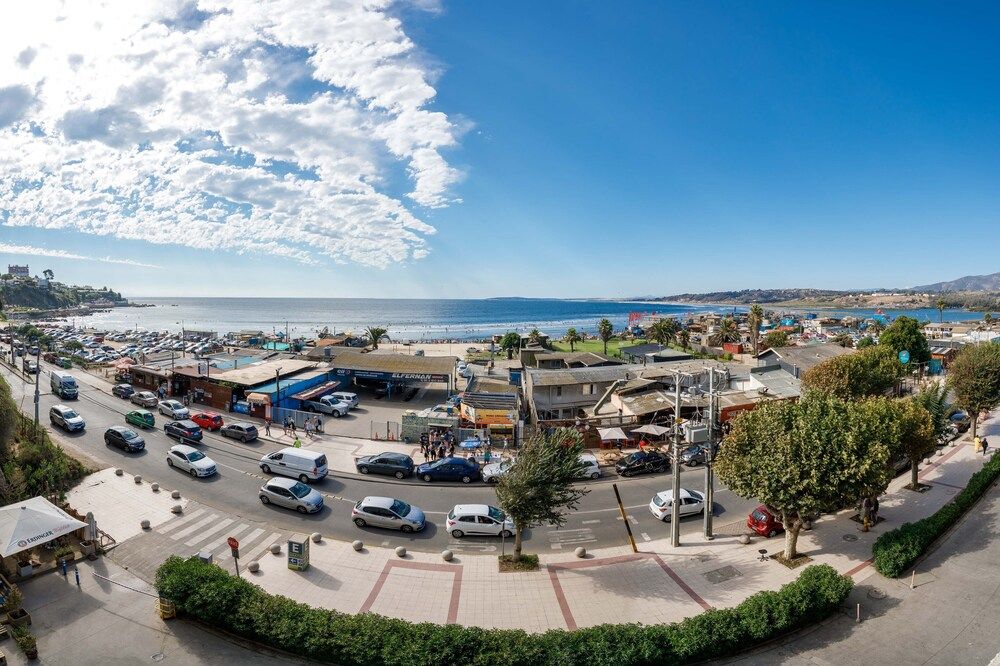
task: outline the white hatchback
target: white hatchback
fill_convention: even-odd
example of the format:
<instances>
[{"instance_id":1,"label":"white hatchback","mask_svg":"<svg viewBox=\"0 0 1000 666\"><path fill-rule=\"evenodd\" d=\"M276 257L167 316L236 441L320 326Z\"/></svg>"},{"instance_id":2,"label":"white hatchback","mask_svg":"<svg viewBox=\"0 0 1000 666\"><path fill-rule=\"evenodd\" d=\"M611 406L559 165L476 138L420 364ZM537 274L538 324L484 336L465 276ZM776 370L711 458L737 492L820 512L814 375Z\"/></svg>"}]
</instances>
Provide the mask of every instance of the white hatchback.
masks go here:
<instances>
[{"instance_id":1,"label":"white hatchback","mask_svg":"<svg viewBox=\"0 0 1000 666\"><path fill-rule=\"evenodd\" d=\"M456 505L447 516L446 529L453 538L461 538L467 535L501 536L505 538L510 538L514 532L514 524L500 509L486 504L468 504L464 505Z\"/></svg>"},{"instance_id":2,"label":"white hatchback","mask_svg":"<svg viewBox=\"0 0 1000 666\"><path fill-rule=\"evenodd\" d=\"M701 514L705 509L704 497L700 492L679 488L680 501L679 512L680 517ZM671 522L672 514L673 490L667 490L656 494L652 499L649 505L650 512L658 519L667 522Z\"/></svg>"},{"instance_id":3,"label":"white hatchback","mask_svg":"<svg viewBox=\"0 0 1000 666\"><path fill-rule=\"evenodd\" d=\"M176 420L180 420L187 419L190 415L189 409L177 400L164 400L159 402L158 407L159 412Z\"/></svg>"},{"instance_id":4,"label":"white hatchback","mask_svg":"<svg viewBox=\"0 0 1000 666\"><path fill-rule=\"evenodd\" d=\"M173 445L168 453L167 460L168 466L184 471L196 477L206 477L215 475L217 471L216 463L199 450L187 445Z\"/></svg>"}]
</instances>

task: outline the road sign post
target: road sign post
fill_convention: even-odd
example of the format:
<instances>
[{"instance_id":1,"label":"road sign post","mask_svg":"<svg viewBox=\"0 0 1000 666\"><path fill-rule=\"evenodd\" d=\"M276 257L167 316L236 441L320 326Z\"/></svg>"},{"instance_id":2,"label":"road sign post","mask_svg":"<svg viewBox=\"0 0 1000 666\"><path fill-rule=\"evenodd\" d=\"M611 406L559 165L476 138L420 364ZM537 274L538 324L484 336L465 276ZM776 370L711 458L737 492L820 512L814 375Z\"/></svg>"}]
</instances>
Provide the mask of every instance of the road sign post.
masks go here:
<instances>
[{"instance_id":1,"label":"road sign post","mask_svg":"<svg viewBox=\"0 0 1000 666\"><path fill-rule=\"evenodd\" d=\"M239 569L238 565L239 553L239 544L238 540L234 537L230 537L226 540L228 544L231 549L232 555L237 576L240 577Z\"/></svg>"}]
</instances>

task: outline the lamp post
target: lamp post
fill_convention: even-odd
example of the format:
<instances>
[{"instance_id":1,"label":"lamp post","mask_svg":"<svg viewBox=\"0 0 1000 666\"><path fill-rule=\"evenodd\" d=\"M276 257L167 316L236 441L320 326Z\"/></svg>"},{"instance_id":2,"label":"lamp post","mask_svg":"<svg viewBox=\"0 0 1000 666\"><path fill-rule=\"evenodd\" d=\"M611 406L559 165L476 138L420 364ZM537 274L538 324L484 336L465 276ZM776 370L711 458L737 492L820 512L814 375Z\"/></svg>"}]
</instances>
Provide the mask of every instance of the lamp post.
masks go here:
<instances>
[{"instance_id":1,"label":"lamp post","mask_svg":"<svg viewBox=\"0 0 1000 666\"><path fill-rule=\"evenodd\" d=\"M39 423L39 403L40 399L39 386L39 377L41 373L40 360L40 341L35 339L36 353L35 376L34 399L34 421L36 428Z\"/></svg>"},{"instance_id":2,"label":"lamp post","mask_svg":"<svg viewBox=\"0 0 1000 666\"><path fill-rule=\"evenodd\" d=\"M275 371L276 379L276 384L274 396L275 396L274 403L271 410L272 414L271 413L272 422L277 415L277 411L278 405L280 398L279 391L280 393L280 375L281 367L277 367Z\"/></svg>"},{"instance_id":3,"label":"lamp post","mask_svg":"<svg viewBox=\"0 0 1000 666\"><path fill-rule=\"evenodd\" d=\"M674 374L675 384L673 451L671 468L672 472L672 494L671 517L671 546L680 547L680 533L679 529L680 513L679 509L680 503L680 477L679 454L679 435L681 419L680 414L680 372L676 370Z\"/></svg>"},{"instance_id":4,"label":"lamp post","mask_svg":"<svg viewBox=\"0 0 1000 666\"><path fill-rule=\"evenodd\" d=\"M703 528L706 539L713 539L714 479L714 471L712 467L714 461L715 399L714 385L715 367L709 367L709 404L708 445L706 457L705 478L705 509L703 515Z\"/></svg>"}]
</instances>

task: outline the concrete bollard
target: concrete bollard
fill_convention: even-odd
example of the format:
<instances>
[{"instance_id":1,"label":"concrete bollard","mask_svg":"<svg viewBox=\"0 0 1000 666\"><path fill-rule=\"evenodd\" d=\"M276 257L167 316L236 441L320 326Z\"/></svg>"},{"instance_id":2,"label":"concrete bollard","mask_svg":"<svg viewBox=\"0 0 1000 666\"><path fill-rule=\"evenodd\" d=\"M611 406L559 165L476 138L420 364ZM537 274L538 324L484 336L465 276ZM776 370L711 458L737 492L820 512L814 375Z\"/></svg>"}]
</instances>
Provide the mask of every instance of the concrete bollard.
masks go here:
<instances>
[{"instance_id":1,"label":"concrete bollard","mask_svg":"<svg viewBox=\"0 0 1000 666\"><path fill-rule=\"evenodd\" d=\"M181 494L179 490L175 490L171 492L171 497L176 500L181 498Z\"/></svg>"},{"instance_id":2,"label":"concrete bollard","mask_svg":"<svg viewBox=\"0 0 1000 666\"><path fill-rule=\"evenodd\" d=\"M577 547L574 552L576 557L581 558L585 558L587 554L586 548L582 547Z\"/></svg>"},{"instance_id":3,"label":"concrete bollard","mask_svg":"<svg viewBox=\"0 0 1000 666\"><path fill-rule=\"evenodd\" d=\"M453 560L454 555L451 550L446 549L442 551L441 556L444 561L449 562Z\"/></svg>"},{"instance_id":4,"label":"concrete bollard","mask_svg":"<svg viewBox=\"0 0 1000 666\"><path fill-rule=\"evenodd\" d=\"M255 561L251 561L247 566L247 570L251 573L257 573L260 567L259 562Z\"/></svg>"},{"instance_id":5,"label":"concrete bollard","mask_svg":"<svg viewBox=\"0 0 1000 666\"><path fill-rule=\"evenodd\" d=\"M355 551L360 552L364 549L364 545L362 541L358 540L356 540L352 542L352 546Z\"/></svg>"},{"instance_id":6,"label":"concrete bollard","mask_svg":"<svg viewBox=\"0 0 1000 666\"><path fill-rule=\"evenodd\" d=\"M178 505L173 505L171 508L171 512L175 514L180 514L183 512L183 508L181 505L177 504Z\"/></svg>"},{"instance_id":7,"label":"concrete bollard","mask_svg":"<svg viewBox=\"0 0 1000 666\"><path fill-rule=\"evenodd\" d=\"M159 484L157 483L152 483L151 486L151 490L154 492L158 492L159 490Z\"/></svg>"},{"instance_id":8,"label":"concrete bollard","mask_svg":"<svg viewBox=\"0 0 1000 666\"><path fill-rule=\"evenodd\" d=\"M740 535L739 540L741 544L746 545L750 544L751 540L751 539L749 535L744 533Z\"/></svg>"},{"instance_id":9,"label":"concrete bollard","mask_svg":"<svg viewBox=\"0 0 1000 666\"><path fill-rule=\"evenodd\" d=\"M142 482L142 478L140 475L136 475L134 478L134 482L137 484L141 484Z\"/></svg>"},{"instance_id":10,"label":"concrete bollard","mask_svg":"<svg viewBox=\"0 0 1000 666\"><path fill-rule=\"evenodd\" d=\"M120 468L117 468L115 471L116 476L123 476L124 472L124 470Z\"/></svg>"},{"instance_id":11,"label":"concrete bollard","mask_svg":"<svg viewBox=\"0 0 1000 666\"><path fill-rule=\"evenodd\" d=\"M145 530L149 530L151 527L150 521L147 519L142 519L140 523L141 529Z\"/></svg>"},{"instance_id":12,"label":"concrete bollard","mask_svg":"<svg viewBox=\"0 0 1000 666\"><path fill-rule=\"evenodd\" d=\"M281 552L281 545L278 543L273 543L270 547L270 552L275 555L279 555Z\"/></svg>"},{"instance_id":13,"label":"concrete bollard","mask_svg":"<svg viewBox=\"0 0 1000 666\"><path fill-rule=\"evenodd\" d=\"M317 532L311 534L311 540L315 543L319 543L322 541L322 537L321 533Z\"/></svg>"},{"instance_id":14,"label":"concrete bollard","mask_svg":"<svg viewBox=\"0 0 1000 666\"><path fill-rule=\"evenodd\" d=\"M406 556L407 552L406 548L402 546L399 546L395 548L395 553L398 557L402 558Z\"/></svg>"}]
</instances>

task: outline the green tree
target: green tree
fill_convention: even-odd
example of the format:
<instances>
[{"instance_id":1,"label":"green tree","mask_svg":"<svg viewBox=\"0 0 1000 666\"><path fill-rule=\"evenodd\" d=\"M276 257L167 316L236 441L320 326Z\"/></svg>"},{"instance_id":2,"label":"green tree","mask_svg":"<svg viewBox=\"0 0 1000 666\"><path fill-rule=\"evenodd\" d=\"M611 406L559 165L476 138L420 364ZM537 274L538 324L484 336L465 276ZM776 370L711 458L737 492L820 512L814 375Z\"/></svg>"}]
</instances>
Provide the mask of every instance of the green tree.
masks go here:
<instances>
[{"instance_id":1,"label":"green tree","mask_svg":"<svg viewBox=\"0 0 1000 666\"><path fill-rule=\"evenodd\" d=\"M797 540L804 518L842 509L885 488L890 478L889 462L891 429L880 418L879 407L884 412L884 398L852 403L821 394L810 394L797 401L765 401L752 411L744 412L734 419L731 431L717 457L716 467L720 480L740 497L757 499L777 511L786 531L784 557L789 561L797 556Z\"/></svg>"},{"instance_id":2,"label":"green tree","mask_svg":"<svg viewBox=\"0 0 1000 666\"><path fill-rule=\"evenodd\" d=\"M911 479L910 488L914 490L919 489L918 473L920 461L936 449L937 440L935 436L934 420L931 414L916 397L897 401L894 406L897 411L896 418L899 430L897 442L898 452L904 454L911 463L910 469Z\"/></svg>"},{"instance_id":3,"label":"green tree","mask_svg":"<svg viewBox=\"0 0 1000 666\"><path fill-rule=\"evenodd\" d=\"M603 351L606 356L607 350L608 343L613 337L613 325L607 318L603 318L598 323L597 329L599 338L603 341Z\"/></svg>"},{"instance_id":4,"label":"green tree","mask_svg":"<svg viewBox=\"0 0 1000 666\"><path fill-rule=\"evenodd\" d=\"M892 349L879 346L865 349L853 354L847 354L831 358L818 364L804 373L802 379L803 388L807 391L824 392L846 400L882 395L892 388L901 375L903 368Z\"/></svg>"},{"instance_id":5,"label":"green tree","mask_svg":"<svg viewBox=\"0 0 1000 666\"><path fill-rule=\"evenodd\" d=\"M840 346L846 348L854 348L854 342L852 336L846 333L842 333L837 335L832 339L832 343Z\"/></svg>"},{"instance_id":6,"label":"green tree","mask_svg":"<svg viewBox=\"0 0 1000 666\"><path fill-rule=\"evenodd\" d=\"M580 500L589 491L574 483L584 471L578 455L584 450L582 436L574 428L559 428L548 434L536 434L520 447L515 463L500 479L495 488L499 507L505 511L515 525L514 558L520 560L522 553L522 538L524 529L533 525L546 524L558 527L566 523L566 513L576 508Z\"/></svg>"},{"instance_id":7,"label":"green tree","mask_svg":"<svg viewBox=\"0 0 1000 666\"><path fill-rule=\"evenodd\" d=\"M949 424L949 414L951 407L948 401L948 386L943 382L934 382L922 388L913 397L930 415L935 438L942 436L946 431Z\"/></svg>"},{"instance_id":8,"label":"green tree","mask_svg":"<svg viewBox=\"0 0 1000 666\"><path fill-rule=\"evenodd\" d=\"M972 421L972 434L974 438L977 434L978 419L981 412L991 410L1000 404L1000 345L993 343L969 345L960 350L948 370L948 384L955 393L957 404L969 413Z\"/></svg>"},{"instance_id":9,"label":"green tree","mask_svg":"<svg viewBox=\"0 0 1000 666\"><path fill-rule=\"evenodd\" d=\"M527 337L529 344L534 345L540 345L542 340L542 335L538 328L533 328L529 333Z\"/></svg>"},{"instance_id":10,"label":"green tree","mask_svg":"<svg viewBox=\"0 0 1000 666\"><path fill-rule=\"evenodd\" d=\"M783 331L773 330L766 334L763 339L764 346L769 349L773 349L788 346L789 340L787 332Z\"/></svg>"},{"instance_id":11,"label":"green tree","mask_svg":"<svg viewBox=\"0 0 1000 666\"><path fill-rule=\"evenodd\" d=\"M717 331L710 336L709 343L713 346L721 346L726 343L739 342L741 338L736 321L731 317L725 317L720 323Z\"/></svg>"},{"instance_id":12,"label":"green tree","mask_svg":"<svg viewBox=\"0 0 1000 666\"><path fill-rule=\"evenodd\" d=\"M690 343L690 332L686 329L681 328L676 335L676 338L682 349L687 350Z\"/></svg>"},{"instance_id":13,"label":"green tree","mask_svg":"<svg viewBox=\"0 0 1000 666\"><path fill-rule=\"evenodd\" d=\"M571 352L575 351L574 347L575 343L582 341L582 338L574 327L572 327L567 329L567 331L563 339L570 345Z\"/></svg>"},{"instance_id":14,"label":"green tree","mask_svg":"<svg viewBox=\"0 0 1000 666\"><path fill-rule=\"evenodd\" d=\"M506 353L508 360L512 359L513 353L520 348L521 342L521 336L515 332L506 332L500 341L500 346Z\"/></svg>"},{"instance_id":15,"label":"green tree","mask_svg":"<svg viewBox=\"0 0 1000 666\"><path fill-rule=\"evenodd\" d=\"M865 336L858 340L856 345L856 349L860 350L874 346L876 344L873 339L869 336Z\"/></svg>"},{"instance_id":16,"label":"green tree","mask_svg":"<svg viewBox=\"0 0 1000 666\"><path fill-rule=\"evenodd\" d=\"M918 364L927 363L930 359L930 348L926 337L923 332L921 323L912 317L900 316L889 325L882 333L879 338L879 345L893 349L897 354L901 351L908 351L911 363Z\"/></svg>"},{"instance_id":17,"label":"green tree","mask_svg":"<svg viewBox=\"0 0 1000 666\"><path fill-rule=\"evenodd\" d=\"M677 332L678 326L676 320L672 318L661 318L651 325L648 332L649 337L660 345L667 345L674 337Z\"/></svg>"},{"instance_id":18,"label":"green tree","mask_svg":"<svg viewBox=\"0 0 1000 666\"><path fill-rule=\"evenodd\" d=\"M69 351L80 351L83 347L82 343L77 340L70 340L64 344L65 348Z\"/></svg>"},{"instance_id":19,"label":"green tree","mask_svg":"<svg viewBox=\"0 0 1000 666\"><path fill-rule=\"evenodd\" d=\"M43 277L46 279L50 280L54 279L54 272L50 269L45 269L43 272Z\"/></svg>"},{"instance_id":20,"label":"green tree","mask_svg":"<svg viewBox=\"0 0 1000 666\"><path fill-rule=\"evenodd\" d=\"M755 303L750 306L748 317L748 324L750 331L752 350L754 355L758 354L759 348L760 330L764 317L764 310L759 304Z\"/></svg>"},{"instance_id":21,"label":"green tree","mask_svg":"<svg viewBox=\"0 0 1000 666\"><path fill-rule=\"evenodd\" d=\"M366 335L371 345L373 350L378 349L379 342L383 340L391 340L387 333L387 329L377 326L368 326L366 329Z\"/></svg>"},{"instance_id":22,"label":"green tree","mask_svg":"<svg viewBox=\"0 0 1000 666\"><path fill-rule=\"evenodd\" d=\"M939 298L936 302L936 308L939 313L939 322L943 323L943 311L946 306L946 302L942 299Z\"/></svg>"}]
</instances>

